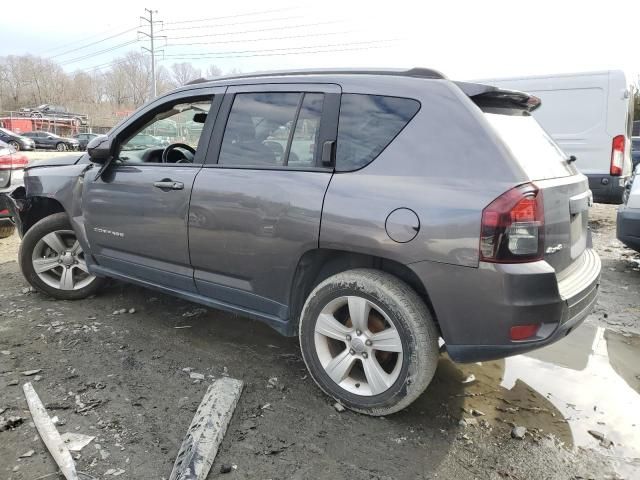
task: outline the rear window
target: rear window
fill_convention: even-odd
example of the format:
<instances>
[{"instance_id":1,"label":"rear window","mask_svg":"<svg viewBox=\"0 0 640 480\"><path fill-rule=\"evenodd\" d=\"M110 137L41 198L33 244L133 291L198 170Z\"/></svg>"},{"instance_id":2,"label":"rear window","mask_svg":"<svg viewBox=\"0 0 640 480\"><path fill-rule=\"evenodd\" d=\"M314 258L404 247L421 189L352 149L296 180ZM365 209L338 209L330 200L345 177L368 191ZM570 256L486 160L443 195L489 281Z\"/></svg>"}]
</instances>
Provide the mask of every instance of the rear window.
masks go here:
<instances>
[{"instance_id":1,"label":"rear window","mask_svg":"<svg viewBox=\"0 0 640 480\"><path fill-rule=\"evenodd\" d=\"M363 167L368 164L379 155L410 121L420 108L420 103L413 99L361 94L342 94L341 101L336 158L336 170L341 171L352 171Z\"/></svg>"},{"instance_id":2,"label":"rear window","mask_svg":"<svg viewBox=\"0 0 640 480\"><path fill-rule=\"evenodd\" d=\"M568 157L532 116L508 115L492 113L483 113L488 121L510 150L522 168L531 180L539 180L569 176L576 173L575 167L567 162Z\"/></svg>"}]
</instances>

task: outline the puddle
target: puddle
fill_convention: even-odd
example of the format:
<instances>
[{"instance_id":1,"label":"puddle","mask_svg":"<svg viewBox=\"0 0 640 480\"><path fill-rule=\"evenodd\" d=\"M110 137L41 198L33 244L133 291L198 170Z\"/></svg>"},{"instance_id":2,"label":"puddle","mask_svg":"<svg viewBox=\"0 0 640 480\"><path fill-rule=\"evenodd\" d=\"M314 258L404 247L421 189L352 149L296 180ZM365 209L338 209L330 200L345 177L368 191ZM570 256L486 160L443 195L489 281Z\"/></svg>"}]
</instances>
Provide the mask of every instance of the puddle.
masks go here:
<instances>
[{"instance_id":1,"label":"puddle","mask_svg":"<svg viewBox=\"0 0 640 480\"><path fill-rule=\"evenodd\" d=\"M640 336L627 336L591 325L583 325L562 341L538 351L497 361L460 366L464 376L474 373L477 381L465 389L465 393L474 395L466 398L464 408L482 410L488 420L511 422L532 429L540 429L542 434L552 434L569 447L585 447L594 449L613 458L632 460L634 466L621 466L621 473L631 468L640 470ZM603 433L614 444L609 448L602 447L598 440L588 433L589 429Z\"/></svg>"}]
</instances>

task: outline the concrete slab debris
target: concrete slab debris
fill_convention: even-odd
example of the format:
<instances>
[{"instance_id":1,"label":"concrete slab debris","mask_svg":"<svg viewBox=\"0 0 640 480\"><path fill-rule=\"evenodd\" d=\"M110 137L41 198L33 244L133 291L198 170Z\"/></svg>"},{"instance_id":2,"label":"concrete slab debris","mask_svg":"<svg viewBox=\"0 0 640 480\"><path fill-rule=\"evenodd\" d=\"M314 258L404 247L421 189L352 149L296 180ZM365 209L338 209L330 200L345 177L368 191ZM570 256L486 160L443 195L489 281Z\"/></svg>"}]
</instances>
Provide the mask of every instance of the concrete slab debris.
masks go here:
<instances>
[{"instance_id":1,"label":"concrete slab debris","mask_svg":"<svg viewBox=\"0 0 640 480\"><path fill-rule=\"evenodd\" d=\"M204 480L207 476L215 459L219 446L223 439L243 388L243 381L227 377L223 377L213 382L209 387L194 417L181 446L172 471L169 480Z\"/></svg>"},{"instance_id":2,"label":"concrete slab debris","mask_svg":"<svg viewBox=\"0 0 640 480\"><path fill-rule=\"evenodd\" d=\"M45 444L60 470L67 480L78 480L78 477L73 459L69 451L66 447L55 426L51 420L45 408L30 382L26 383L23 387L24 394L35 425L41 438Z\"/></svg>"}]
</instances>

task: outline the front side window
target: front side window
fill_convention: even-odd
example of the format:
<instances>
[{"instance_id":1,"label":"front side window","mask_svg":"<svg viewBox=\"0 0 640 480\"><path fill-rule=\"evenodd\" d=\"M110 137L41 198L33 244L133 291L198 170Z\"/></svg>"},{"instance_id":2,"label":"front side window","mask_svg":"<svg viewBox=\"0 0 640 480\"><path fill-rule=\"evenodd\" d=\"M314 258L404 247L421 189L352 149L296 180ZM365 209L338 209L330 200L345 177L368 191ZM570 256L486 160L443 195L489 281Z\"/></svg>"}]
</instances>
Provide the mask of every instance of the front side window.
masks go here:
<instances>
[{"instance_id":1,"label":"front side window","mask_svg":"<svg viewBox=\"0 0 640 480\"><path fill-rule=\"evenodd\" d=\"M413 99L373 95L355 94L343 94L341 99L336 158L336 168L340 171L349 171L361 168L373 161L391 142L409 122L418 111L421 103Z\"/></svg>"},{"instance_id":2,"label":"front side window","mask_svg":"<svg viewBox=\"0 0 640 480\"><path fill-rule=\"evenodd\" d=\"M126 134L120 149L119 159L128 163L163 163L162 154L166 147L175 144L182 144L168 151L166 163L193 163L200 138L212 101L209 97L208 99L199 99L189 102L174 103L162 108L135 130Z\"/></svg>"},{"instance_id":3,"label":"front side window","mask_svg":"<svg viewBox=\"0 0 640 480\"><path fill-rule=\"evenodd\" d=\"M324 94L304 93L264 92L266 93L244 93L236 94L227 123L220 152L219 163L227 166L256 167L267 166L313 167L315 163L320 120L322 113Z\"/></svg>"}]
</instances>

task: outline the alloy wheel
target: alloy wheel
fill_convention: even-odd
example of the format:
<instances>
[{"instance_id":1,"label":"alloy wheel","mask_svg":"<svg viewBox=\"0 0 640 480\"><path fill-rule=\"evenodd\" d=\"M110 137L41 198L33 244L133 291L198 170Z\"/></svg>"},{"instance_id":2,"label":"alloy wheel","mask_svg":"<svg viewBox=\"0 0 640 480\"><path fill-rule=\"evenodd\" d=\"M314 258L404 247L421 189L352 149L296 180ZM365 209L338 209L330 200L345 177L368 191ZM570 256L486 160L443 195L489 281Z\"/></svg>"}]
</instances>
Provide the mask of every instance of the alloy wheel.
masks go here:
<instances>
[{"instance_id":1,"label":"alloy wheel","mask_svg":"<svg viewBox=\"0 0 640 480\"><path fill-rule=\"evenodd\" d=\"M89 273L86 263L84 253L72 230L60 230L46 234L37 242L32 254L32 262L34 270L40 279L49 286L61 290L78 290L84 288L94 281L96 277Z\"/></svg>"},{"instance_id":2,"label":"alloy wheel","mask_svg":"<svg viewBox=\"0 0 640 480\"><path fill-rule=\"evenodd\" d=\"M403 361L403 346L399 332L390 317L372 301L360 296L342 296L331 301L323 308L316 322L314 338L316 352L319 360L326 373L337 385L351 393L364 396L372 396L382 394L393 385L400 375Z\"/></svg>"}]
</instances>

